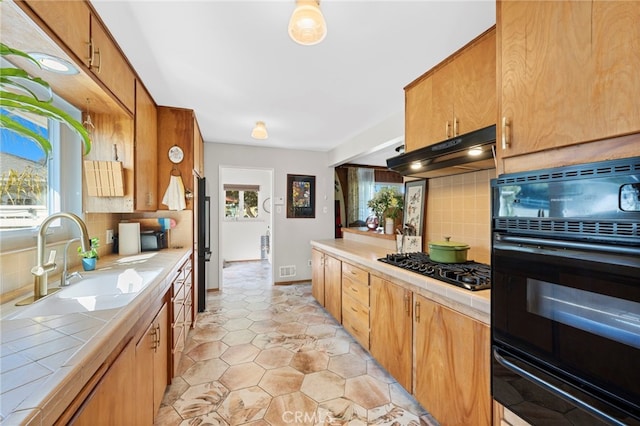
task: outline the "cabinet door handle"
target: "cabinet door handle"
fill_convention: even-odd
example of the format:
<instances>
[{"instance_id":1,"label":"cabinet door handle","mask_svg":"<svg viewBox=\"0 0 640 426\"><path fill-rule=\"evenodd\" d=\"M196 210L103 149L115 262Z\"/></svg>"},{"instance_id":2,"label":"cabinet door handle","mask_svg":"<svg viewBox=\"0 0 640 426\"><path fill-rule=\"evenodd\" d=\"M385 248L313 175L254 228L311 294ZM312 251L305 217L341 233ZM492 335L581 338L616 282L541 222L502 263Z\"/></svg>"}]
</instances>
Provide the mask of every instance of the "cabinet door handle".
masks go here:
<instances>
[{"instance_id":1,"label":"cabinet door handle","mask_svg":"<svg viewBox=\"0 0 640 426\"><path fill-rule=\"evenodd\" d=\"M352 311L357 313L359 311L353 307L351 307L351 309Z\"/></svg>"},{"instance_id":2,"label":"cabinet door handle","mask_svg":"<svg viewBox=\"0 0 640 426\"><path fill-rule=\"evenodd\" d=\"M511 142L509 133L511 125L509 120L507 117L503 117L502 120L502 134L501 139L502 145L502 149L505 150L509 147L510 147Z\"/></svg>"},{"instance_id":3,"label":"cabinet door handle","mask_svg":"<svg viewBox=\"0 0 640 426\"><path fill-rule=\"evenodd\" d=\"M453 137L458 136L459 132L459 121L457 117L453 119Z\"/></svg>"},{"instance_id":4,"label":"cabinet door handle","mask_svg":"<svg viewBox=\"0 0 640 426\"><path fill-rule=\"evenodd\" d=\"M416 301L415 306L415 314L416 322L419 323L420 321L420 302L418 301Z\"/></svg>"},{"instance_id":5,"label":"cabinet door handle","mask_svg":"<svg viewBox=\"0 0 640 426\"><path fill-rule=\"evenodd\" d=\"M451 125L449 121L447 119L445 127L445 135L446 139L449 139L451 137L450 134Z\"/></svg>"},{"instance_id":6,"label":"cabinet door handle","mask_svg":"<svg viewBox=\"0 0 640 426\"><path fill-rule=\"evenodd\" d=\"M405 311L407 315L410 315L410 300L408 292L407 294L406 292L404 296L405 302Z\"/></svg>"},{"instance_id":7,"label":"cabinet door handle","mask_svg":"<svg viewBox=\"0 0 640 426\"><path fill-rule=\"evenodd\" d=\"M358 293L358 289L352 286L350 288L354 293Z\"/></svg>"}]
</instances>

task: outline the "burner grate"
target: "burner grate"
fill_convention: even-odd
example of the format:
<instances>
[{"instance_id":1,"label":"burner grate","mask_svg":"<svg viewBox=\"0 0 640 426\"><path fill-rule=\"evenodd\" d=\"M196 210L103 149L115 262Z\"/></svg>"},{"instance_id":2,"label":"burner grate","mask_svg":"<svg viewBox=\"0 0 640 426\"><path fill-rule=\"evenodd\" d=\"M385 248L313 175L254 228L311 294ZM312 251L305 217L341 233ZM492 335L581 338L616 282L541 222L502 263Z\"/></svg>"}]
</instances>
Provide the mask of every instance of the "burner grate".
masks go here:
<instances>
[{"instance_id":1,"label":"burner grate","mask_svg":"<svg viewBox=\"0 0 640 426\"><path fill-rule=\"evenodd\" d=\"M474 291L490 288L491 280L491 270L490 266L472 261L461 263L448 264L435 262L430 259L427 253L418 252L414 253L398 253L388 254L386 257L378 259L379 261L430 277Z\"/></svg>"}]
</instances>

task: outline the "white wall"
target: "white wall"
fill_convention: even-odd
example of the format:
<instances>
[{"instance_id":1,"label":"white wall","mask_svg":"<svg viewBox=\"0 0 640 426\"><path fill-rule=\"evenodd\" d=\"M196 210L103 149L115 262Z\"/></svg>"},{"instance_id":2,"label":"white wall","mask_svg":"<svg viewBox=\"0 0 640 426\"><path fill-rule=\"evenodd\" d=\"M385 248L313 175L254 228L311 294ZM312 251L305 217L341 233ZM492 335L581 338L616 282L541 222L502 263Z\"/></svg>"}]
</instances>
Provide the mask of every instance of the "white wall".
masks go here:
<instances>
[{"instance_id":1,"label":"white wall","mask_svg":"<svg viewBox=\"0 0 640 426\"><path fill-rule=\"evenodd\" d=\"M316 217L312 219L286 219L286 205L279 212L276 205L273 209L272 249L274 278L274 282L306 280L311 278L311 269L307 263L311 258L310 240L329 239L334 238L334 169L328 166L328 154L321 152L303 151L212 143L206 142L204 146L205 164L205 175L207 179L208 191L213 203L211 221L212 258L207 267L208 289L214 289L219 287L221 276L221 257L218 245L219 237L219 171L220 167L232 167L273 169L274 174L273 196L286 198L286 186L287 174L312 175L316 177ZM280 278L279 273L280 266L296 266L296 273L294 277Z\"/></svg>"},{"instance_id":2,"label":"white wall","mask_svg":"<svg viewBox=\"0 0 640 426\"><path fill-rule=\"evenodd\" d=\"M252 260L261 259L261 236L266 234L267 230L271 225L271 215L263 207L263 202L267 200L267 207L271 203L272 181L273 170L230 167L220 167L220 180L218 188L215 192L219 191L218 200L219 217L221 221L220 226L221 243L220 252L223 260L228 261ZM224 220L224 195L223 184L236 184L259 185L258 202L259 213L257 219L247 220Z\"/></svg>"}]
</instances>

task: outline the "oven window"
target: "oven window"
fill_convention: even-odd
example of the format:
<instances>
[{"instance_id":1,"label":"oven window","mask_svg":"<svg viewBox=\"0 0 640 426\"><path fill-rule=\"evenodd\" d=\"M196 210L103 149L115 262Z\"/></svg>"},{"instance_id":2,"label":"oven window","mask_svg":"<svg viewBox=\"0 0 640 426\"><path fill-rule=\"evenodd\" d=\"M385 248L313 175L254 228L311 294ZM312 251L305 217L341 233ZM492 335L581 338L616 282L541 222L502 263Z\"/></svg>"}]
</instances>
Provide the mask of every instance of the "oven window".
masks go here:
<instances>
[{"instance_id":1,"label":"oven window","mask_svg":"<svg viewBox=\"0 0 640 426\"><path fill-rule=\"evenodd\" d=\"M528 278L527 283L527 310L532 313L546 318L640 349L640 303L542 281Z\"/></svg>"}]
</instances>

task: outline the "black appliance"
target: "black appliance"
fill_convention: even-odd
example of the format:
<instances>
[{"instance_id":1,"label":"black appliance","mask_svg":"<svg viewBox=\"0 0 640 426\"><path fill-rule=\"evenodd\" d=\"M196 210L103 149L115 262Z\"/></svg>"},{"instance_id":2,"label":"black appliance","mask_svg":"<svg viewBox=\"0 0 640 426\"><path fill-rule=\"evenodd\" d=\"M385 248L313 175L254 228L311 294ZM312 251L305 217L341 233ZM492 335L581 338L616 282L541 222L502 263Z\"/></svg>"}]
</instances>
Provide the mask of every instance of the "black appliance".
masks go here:
<instances>
[{"instance_id":1,"label":"black appliance","mask_svg":"<svg viewBox=\"0 0 640 426\"><path fill-rule=\"evenodd\" d=\"M440 263L432 261L426 253L417 252L415 253L406 253L388 254L386 257L378 259L379 261L430 277L435 279L462 287L473 291L491 288L491 273L490 266L472 261L468 261L463 263Z\"/></svg>"},{"instance_id":2,"label":"black appliance","mask_svg":"<svg viewBox=\"0 0 640 426\"><path fill-rule=\"evenodd\" d=\"M210 215L210 197L206 195L206 178L197 176L197 186L198 202L196 223L197 225L197 241L198 239L196 265L197 269L198 307L198 312L203 312L206 308L206 297L207 293L206 276L206 262L210 262L211 254Z\"/></svg>"},{"instance_id":3,"label":"black appliance","mask_svg":"<svg viewBox=\"0 0 640 426\"><path fill-rule=\"evenodd\" d=\"M492 262L491 319L492 349L492 395L498 402L533 425L560 424L596 425L601 424L640 425L640 157L631 158L500 176L492 181Z\"/></svg>"},{"instance_id":4,"label":"black appliance","mask_svg":"<svg viewBox=\"0 0 640 426\"><path fill-rule=\"evenodd\" d=\"M404 176L411 176L423 178L432 178L482 170L495 168L495 164L493 152L496 138L496 126L492 125L463 135L457 136L448 140L387 159L387 167Z\"/></svg>"},{"instance_id":5,"label":"black appliance","mask_svg":"<svg viewBox=\"0 0 640 426\"><path fill-rule=\"evenodd\" d=\"M168 247L168 243L166 233L162 231L155 231L152 230L148 231L140 231L140 241L141 251L155 251L163 249Z\"/></svg>"}]
</instances>

